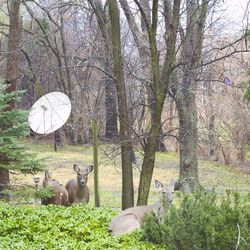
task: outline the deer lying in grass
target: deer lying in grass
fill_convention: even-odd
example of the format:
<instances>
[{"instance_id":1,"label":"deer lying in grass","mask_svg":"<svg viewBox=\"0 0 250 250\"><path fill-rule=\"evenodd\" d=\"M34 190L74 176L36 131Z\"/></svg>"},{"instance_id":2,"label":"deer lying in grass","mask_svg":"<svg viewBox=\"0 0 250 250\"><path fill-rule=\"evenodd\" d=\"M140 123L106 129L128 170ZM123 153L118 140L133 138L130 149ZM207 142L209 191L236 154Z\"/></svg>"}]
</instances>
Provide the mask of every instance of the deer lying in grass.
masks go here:
<instances>
[{"instance_id":1,"label":"deer lying in grass","mask_svg":"<svg viewBox=\"0 0 250 250\"><path fill-rule=\"evenodd\" d=\"M171 204L173 199L173 194L175 183L174 181L171 181L168 187L166 188L163 187L162 183L156 180L155 183L156 188L161 192L162 196L162 198L154 204L153 205L143 206L138 206L129 208L123 211L116 217L114 217L108 229L108 230L113 236L120 235L133 232L134 231L139 228L140 228L147 213L153 212L159 216L163 215L165 203L166 205Z\"/></svg>"},{"instance_id":2,"label":"deer lying in grass","mask_svg":"<svg viewBox=\"0 0 250 250\"><path fill-rule=\"evenodd\" d=\"M47 205L49 204L62 205L66 206L68 203L68 193L64 186L61 184L56 180L52 178L52 173L48 172L50 171L45 171L45 176L43 182L43 186L44 188L49 187L51 188L53 194L52 197L48 198L42 199L42 204Z\"/></svg>"},{"instance_id":3,"label":"deer lying in grass","mask_svg":"<svg viewBox=\"0 0 250 250\"><path fill-rule=\"evenodd\" d=\"M89 190L87 185L88 175L93 170L93 166L91 165L87 167L80 168L76 163L75 165L74 163L73 168L77 174L77 178L76 179L72 179L69 181L67 183L65 187L68 192L69 198L69 205L73 204L74 203L88 203L89 201Z\"/></svg>"}]
</instances>

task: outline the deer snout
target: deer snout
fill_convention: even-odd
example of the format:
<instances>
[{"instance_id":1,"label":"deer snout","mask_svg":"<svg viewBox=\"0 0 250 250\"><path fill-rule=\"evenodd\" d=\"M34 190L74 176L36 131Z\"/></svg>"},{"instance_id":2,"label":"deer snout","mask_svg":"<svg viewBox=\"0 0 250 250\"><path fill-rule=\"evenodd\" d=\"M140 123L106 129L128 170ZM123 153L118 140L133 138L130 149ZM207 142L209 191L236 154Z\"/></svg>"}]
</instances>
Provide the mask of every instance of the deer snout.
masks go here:
<instances>
[{"instance_id":1,"label":"deer snout","mask_svg":"<svg viewBox=\"0 0 250 250\"><path fill-rule=\"evenodd\" d=\"M172 203L173 199L173 197L168 197L167 199L168 203Z\"/></svg>"},{"instance_id":2,"label":"deer snout","mask_svg":"<svg viewBox=\"0 0 250 250\"><path fill-rule=\"evenodd\" d=\"M86 180L82 180L84 179L80 180L80 182L83 186L84 185L86 184Z\"/></svg>"}]
</instances>

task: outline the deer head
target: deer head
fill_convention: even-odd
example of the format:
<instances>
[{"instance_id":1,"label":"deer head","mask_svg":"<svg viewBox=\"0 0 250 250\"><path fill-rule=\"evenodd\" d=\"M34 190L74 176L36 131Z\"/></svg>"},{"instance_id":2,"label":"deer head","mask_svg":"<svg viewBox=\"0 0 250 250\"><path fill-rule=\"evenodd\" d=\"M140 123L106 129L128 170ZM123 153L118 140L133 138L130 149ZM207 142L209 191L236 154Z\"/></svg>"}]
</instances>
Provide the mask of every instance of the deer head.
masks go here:
<instances>
[{"instance_id":1,"label":"deer head","mask_svg":"<svg viewBox=\"0 0 250 250\"><path fill-rule=\"evenodd\" d=\"M48 180L53 180L52 175L53 173L48 170L46 170L45 173L45 179Z\"/></svg>"},{"instance_id":2,"label":"deer head","mask_svg":"<svg viewBox=\"0 0 250 250\"><path fill-rule=\"evenodd\" d=\"M88 176L89 173L92 172L93 168L93 166L91 165L87 167L84 167L80 168L79 165L75 164L73 166L74 171L77 173L77 179L78 183L82 184L80 185L85 185L87 184Z\"/></svg>"},{"instance_id":3,"label":"deer head","mask_svg":"<svg viewBox=\"0 0 250 250\"><path fill-rule=\"evenodd\" d=\"M171 204L173 200L173 195L174 191L175 183L172 179L167 187L163 187L165 186L160 182L161 181L155 180L155 186L156 188L162 196L161 199L162 202L164 203Z\"/></svg>"}]
</instances>

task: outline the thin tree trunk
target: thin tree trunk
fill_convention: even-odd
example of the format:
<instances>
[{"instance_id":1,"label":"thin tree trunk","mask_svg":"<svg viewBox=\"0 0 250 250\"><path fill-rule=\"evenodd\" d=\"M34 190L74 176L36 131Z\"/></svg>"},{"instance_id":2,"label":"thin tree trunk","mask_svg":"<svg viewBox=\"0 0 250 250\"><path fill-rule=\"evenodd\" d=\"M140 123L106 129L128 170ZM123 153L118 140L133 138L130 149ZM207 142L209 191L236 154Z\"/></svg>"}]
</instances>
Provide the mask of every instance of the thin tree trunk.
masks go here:
<instances>
[{"instance_id":1,"label":"thin tree trunk","mask_svg":"<svg viewBox=\"0 0 250 250\"><path fill-rule=\"evenodd\" d=\"M116 81L116 89L117 93L118 105L120 128L121 151L122 163L122 209L125 209L134 205L134 195L133 182L132 159L131 155L132 149L129 133L129 120L127 106L127 101L125 83L124 78L122 57L121 52L121 44L120 23L120 19L118 6L116 0L109 0L109 11L111 27L112 53L113 64L114 70L114 74Z\"/></svg>"},{"instance_id":2,"label":"thin tree trunk","mask_svg":"<svg viewBox=\"0 0 250 250\"><path fill-rule=\"evenodd\" d=\"M166 40L168 50L167 51L161 71L156 39L157 30L158 14L158 1L156 0L152 2L152 22L151 27L145 16L143 10L140 10L145 22L148 32L150 48L151 58L151 64L152 76L153 82L151 86L154 94L154 102L152 112L152 122L148 140L146 146L144 150L144 158L140 177L138 197L137 205L146 205L147 203L154 167L156 150L157 148L157 141L161 127L161 117L165 98L167 93L173 66L175 62L176 34L177 27L179 26L179 22L180 0L174 0L174 6L169 8L168 11L172 13L172 19L167 20L170 22L169 27L169 35ZM137 0L136 1L139 8L141 8Z\"/></svg>"},{"instance_id":3,"label":"thin tree trunk","mask_svg":"<svg viewBox=\"0 0 250 250\"><path fill-rule=\"evenodd\" d=\"M98 128L96 119L92 120L92 128L93 146L93 153L94 171L94 191L95 203L95 207L100 207L100 202L99 185L99 174L98 157Z\"/></svg>"},{"instance_id":4,"label":"thin tree trunk","mask_svg":"<svg viewBox=\"0 0 250 250\"><path fill-rule=\"evenodd\" d=\"M158 137L161 127L161 117L163 106L164 100L166 98L162 98L164 99L158 104L155 111L153 114L153 122L149 133L149 137L147 143L147 144L144 150L144 156L142 165L142 169L140 177L137 205L146 205L147 203L150 187L151 182L154 168L155 158L157 146L157 141Z\"/></svg>"},{"instance_id":5,"label":"thin tree trunk","mask_svg":"<svg viewBox=\"0 0 250 250\"><path fill-rule=\"evenodd\" d=\"M117 104L115 88L115 84L111 78L106 74L105 85L105 98L106 120L106 127L105 138L109 140L113 140L118 136L117 115ZM105 72L112 74L112 65L110 41L110 25L106 10L104 8L101 0L88 0L88 1L93 9L97 18L98 24L102 34L105 43L104 54L105 55L104 68Z\"/></svg>"},{"instance_id":6,"label":"thin tree trunk","mask_svg":"<svg viewBox=\"0 0 250 250\"><path fill-rule=\"evenodd\" d=\"M55 131L54 134L54 150L57 151L59 145L60 147L62 144L61 131L60 129L59 129Z\"/></svg>"},{"instance_id":7,"label":"thin tree trunk","mask_svg":"<svg viewBox=\"0 0 250 250\"><path fill-rule=\"evenodd\" d=\"M72 95L73 85L71 77L70 63L69 59L67 46L65 37L64 26L64 9L62 6L62 1L60 0L60 4L61 6L59 7L60 21L61 26L60 29L60 35L62 47L62 50L64 57L63 56L64 62L66 75L67 89L67 96L68 94L70 100L73 102ZM68 138L70 144L76 144L76 139L74 127L74 112L71 112L66 128L67 132L66 134Z\"/></svg>"},{"instance_id":8,"label":"thin tree trunk","mask_svg":"<svg viewBox=\"0 0 250 250\"><path fill-rule=\"evenodd\" d=\"M112 140L116 139L118 137L117 116L117 109L116 111L117 104L115 86L114 80L110 78L110 77L106 75L105 86L105 99L106 119L106 127L105 138L111 141ZM106 48L105 57L105 72L111 73L111 69L110 54L108 50L108 48Z\"/></svg>"}]
</instances>

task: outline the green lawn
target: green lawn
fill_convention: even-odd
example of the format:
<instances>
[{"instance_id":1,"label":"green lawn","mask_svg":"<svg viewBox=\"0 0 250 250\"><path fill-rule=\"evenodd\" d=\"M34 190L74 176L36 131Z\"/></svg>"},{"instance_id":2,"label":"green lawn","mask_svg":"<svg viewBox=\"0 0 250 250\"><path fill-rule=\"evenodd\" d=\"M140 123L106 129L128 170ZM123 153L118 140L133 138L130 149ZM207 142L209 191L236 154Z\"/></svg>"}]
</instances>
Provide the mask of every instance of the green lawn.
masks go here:
<instances>
[{"instance_id":1,"label":"green lawn","mask_svg":"<svg viewBox=\"0 0 250 250\"><path fill-rule=\"evenodd\" d=\"M33 143L28 143L28 145L33 152L37 153L38 157L44 158L47 168L52 170L54 178L59 180L63 185L70 179L75 177L75 173L72 168L74 163L78 163L79 165L88 164L92 164L92 146L64 146L59 148L57 152L54 152L53 145ZM121 195L121 166L118 146L114 145L100 145L99 149L100 179L101 205L109 207L120 207ZM240 192L250 192L250 176L246 174L240 173L228 166L212 162L204 161L199 161L199 176L201 184L206 188L210 189L215 187L218 192L223 192L227 189L237 190ZM178 153L163 153L159 152L156 156L155 170L154 171L153 179L158 179L166 184L172 179L177 179L179 171L178 166ZM140 151L136 152L137 163L134 167L134 174L135 196L136 198L139 179L139 169L142 162L142 155ZM22 176L15 177L17 182L32 184L32 176ZM149 203L153 202L158 199L154 186L152 181ZM89 186L92 194L90 202L93 206L93 173L91 173L89 177ZM39 173L40 177L43 178L43 173Z\"/></svg>"},{"instance_id":2,"label":"green lawn","mask_svg":"<svg viewBox=\"0 0 250 250\"><path fill-rule=\"evenodd\" d=\"M118 147L113 145L101 145L99 149L100 175L99 174L100 184L101 208L93 208L94 204L93 185L93 173L90 174L88 184L91 193L90 202L87 206L83 205L68 207L31 205L27 206L10 206L6 204L0 204L0 249L117 249L161 249L160 246L153 245L142 241L139 231L132 235L115 238L111 237L107 232L107 228L113 216L120 210L121 202L121 167ZM27 143L31 151L35 153L44 160L47 169L50 169L53 173L54 178L65 184L69 179L74 178L76 175L72 168L74 162L80 165L87 164L92 164L92 146L64 146L59 148L58 152L54 152L53 145L32 143ZM233 189L245 194L250 192L250 175L240 173L227 166L205 161L199 161L199 176L201 184L206 188L210 188L215 187L219 193L224 193L226 189ZM178 179L178 155L175 153L157 153L153 179L158 179L167 185L170 179ZM137 163L134 168L135 202L136 200L140 172L139 169L142 161L141 153L136 151ZM11 182L18 184L28 184L33 185L32 175L11 175ZM155 202L158 198L152 182L149 203ZM180 194L175 196L174 203L178 205L182 196ZM39 172L38 174L42 179L44 174Z\"/></svg>"}]
</instances>

